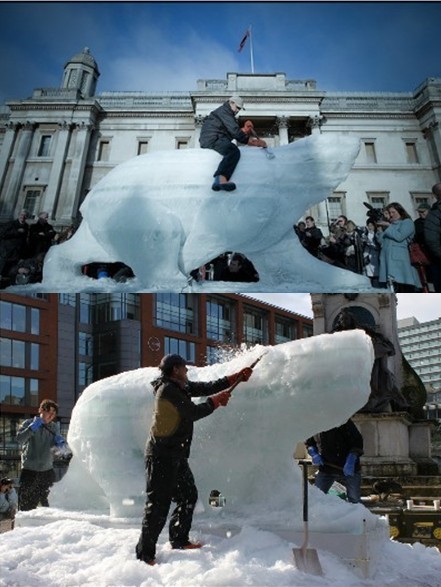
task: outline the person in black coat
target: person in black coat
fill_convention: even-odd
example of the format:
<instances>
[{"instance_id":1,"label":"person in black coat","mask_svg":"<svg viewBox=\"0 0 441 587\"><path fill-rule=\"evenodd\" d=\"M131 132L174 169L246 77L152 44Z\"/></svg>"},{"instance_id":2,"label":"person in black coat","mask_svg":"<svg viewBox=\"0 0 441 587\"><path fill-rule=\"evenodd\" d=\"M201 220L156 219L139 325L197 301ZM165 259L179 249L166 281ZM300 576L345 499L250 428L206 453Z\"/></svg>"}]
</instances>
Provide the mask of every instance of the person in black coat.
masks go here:
<instances>
[{"instance_id":1,"label":"person in black coat","mask_svg":"<svg viewBox=\"0 0 441 587\"><path fill-rule=\"evenodd\" d=\"M243 108L243 99L239 96L233 96L221 106L210 113L203 123L199 141L202 148L206 148L213 149L223 156L223 158L220 163L214 174L215 181L212 185L212 189L216 191L222 190L229 191L236 189L235 183L229 181L235 169L240 158L240 149L231 141L234 139L239 143L254 146L266 147L266 142L252 135L249 129L246 133L244 128L241 129L235 117L238 112Z\"/></svg>"},{"instance_id":2,"label":"person in black coat","mask_svg":"<svg viewBox=\"0 0 441 587\"><path fill-rule=\"evenodd\" d=\"M27 217L27 212L21 211L17 219L7 223L1 227L0 235L0 276L6 277L10 268L20 260L28 257L28 242L29 226L26 221Z\"/></svg>"},{"instance_id":3,"label":"person in black coat","mask_svg":"<svg viewBox=\"0 0 441 587\"><path fill-rule=\"evenodd\" d=\"M305 444L314 464L320 468L315 479L315 486L327 494L335 480L346 487L347 498L350 503L359 503L361 495L361 470L359 457L363 454L363 436L350 418L345 424L320 433L308 439Z\"/></svg>"},{"instance_id":4,"label":"person in black coat","mask_svg":"<svg viewBox=\"0 0 441 587\"><path fill-rule=\"evenodd\" d=\"M52 244L56 233L52 225L48 221L48 212L41 212L36 223L30 226L29 235L29 246L32 256L38 255L41 253L47 253Z\"/></svg>"},{"instance_id":5,"label":"person in black coat","mask_svg":"<svg viewBox=\"0 0 441 587\"><path fill-rule=\"evenodd\" d=\"M246 382L252 374L252 368L246 368L233 375L225 377L213 382L189 382L187 376L187 363L180 355L170 354L163 357L159 366L162 375L152 383L155 396L155 403L149 439L146 446L146 462L147 496L140 537L135 549L137 558L150 565L155 564L156 544L159 536L165 524L172 500L177 504L171 516L169 527L169 537L173 549L187 549L200 548L202 544L190 542L189 537L193 514L198 495L192 472L188 464L193 433L193 422L208 416L218 407L227 405L230 398L229 388L239 377ZM191 397L209 396L205 402L197 404L192 402Z\"/></svg>"},{"instance_id":6,"label":"person in black coat","mask_svg":"<svg viewBox=\"0 0 441 587\"><path fill-rule=\"evenodd\" d=\"M229 260L226 265L222 270L220 275L219 280L223 281L240 282L259 282L259 275L251 261L240 253L234 253Z\"/></svg>"},{"instance_id":7,"label":"person in black coat","mask_svg":"<svg viewBox=\"0 0 441 587\"><path fill-rule=\"evenodd\" d=\"M424 225L424 237L428 254L431 261L431 265L428 274L428 279L433 285L436 292L441 292L441 182L436 184L432 188L432 192L437 199L430 210L426 217Z\"/></svg>"}]
</instances>

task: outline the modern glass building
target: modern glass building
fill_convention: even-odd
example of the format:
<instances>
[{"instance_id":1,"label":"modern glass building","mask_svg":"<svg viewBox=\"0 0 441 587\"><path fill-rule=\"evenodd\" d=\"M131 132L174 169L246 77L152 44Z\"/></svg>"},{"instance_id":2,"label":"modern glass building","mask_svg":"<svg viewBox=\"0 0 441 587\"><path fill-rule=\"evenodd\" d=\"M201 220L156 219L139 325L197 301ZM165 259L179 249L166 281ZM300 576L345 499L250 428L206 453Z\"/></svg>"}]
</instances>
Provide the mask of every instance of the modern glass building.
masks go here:
<instances>
[{"instance_id":1,"label":"modern glass building","mask_svg":"<svg viewBox=\"0 0 441 587\"><path fill-rule=\"evenodd\" d=\"M427 401L425 406L428 418L435 418L441 420L441 318L427 322L421 323L414 317L398 321L398 335L403 353L408 361L418 374L427 388Z\"/></svg>"},{"instance_id":2,"label":"modern glass building","mask_svg":"<svg viewBox=\"0 0 441 587\"><path fill-rule=\"evenodd\" d=\"M272 345L313 335L312 319L238 294L199 294L165 293L161 294L40 294L28 295L2 294L0 300L0 439L1 473L16 476L18 471L18 448L15 438L21 420L36 415L41 399L48 398L58 401L61 432L66 434L72 409L83 390L92 382L121 372L141 367L157 365L164 354L177 352L196 365L201 366L221 360L225 353L232 352L243 345Z\"/></svg>"}]
</instances>

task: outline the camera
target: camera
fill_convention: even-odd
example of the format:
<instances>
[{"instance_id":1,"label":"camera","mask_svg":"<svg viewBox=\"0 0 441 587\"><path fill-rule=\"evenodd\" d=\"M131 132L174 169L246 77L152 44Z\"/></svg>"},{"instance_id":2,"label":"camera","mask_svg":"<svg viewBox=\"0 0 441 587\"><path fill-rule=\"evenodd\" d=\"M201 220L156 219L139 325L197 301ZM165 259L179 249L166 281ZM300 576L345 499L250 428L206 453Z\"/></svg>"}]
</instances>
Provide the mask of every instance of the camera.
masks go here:
<instances>
[{"instance_id":1,"label":"camera","mask_svg":"<svg viewBox=\"0 0 441 587\"><path fill-rule=\"evenodd\" d=\"M383 210L378 208L374 208L372 205L367 202L363 202L363 204L368 210L366 214L368 218L368 220L377 223L380 221L387 221L387 220L383 213Z\"/></svg>"}]
</instances>

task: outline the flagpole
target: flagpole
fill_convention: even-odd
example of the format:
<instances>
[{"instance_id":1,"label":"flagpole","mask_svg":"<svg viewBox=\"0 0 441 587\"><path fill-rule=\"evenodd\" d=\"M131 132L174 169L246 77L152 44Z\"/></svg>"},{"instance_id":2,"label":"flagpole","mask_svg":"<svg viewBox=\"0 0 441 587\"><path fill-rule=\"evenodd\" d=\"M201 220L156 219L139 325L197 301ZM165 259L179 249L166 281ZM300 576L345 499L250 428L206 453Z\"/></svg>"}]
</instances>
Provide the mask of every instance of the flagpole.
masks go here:
<instances>
[{"instance_id":1,"label":"flagpole","mask_svg":"<svg viewBox=\"0 0 441 587\"><path fill-rule=\"evenodd\" d=\"M251 73L254 74L254 61L253 50L252 31L252 25L249 26L250 47L250 51L251 67Z\"/></svg>"}]
</instances>

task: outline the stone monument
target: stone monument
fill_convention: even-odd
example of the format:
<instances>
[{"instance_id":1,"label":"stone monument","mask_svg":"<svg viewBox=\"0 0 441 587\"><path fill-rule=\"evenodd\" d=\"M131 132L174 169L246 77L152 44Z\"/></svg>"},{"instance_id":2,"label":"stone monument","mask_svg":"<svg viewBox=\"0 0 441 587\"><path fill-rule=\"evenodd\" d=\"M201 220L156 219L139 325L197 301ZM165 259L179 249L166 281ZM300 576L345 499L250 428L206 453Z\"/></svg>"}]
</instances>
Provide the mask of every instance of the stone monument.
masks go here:
<instances>
[{"instance_id":1,"label":"stone monument","mask_svg":"<svg viewBox=\"0 0 441 587\"><path fill-rule=\"evenodd\" d=\"M367 403L353 418L364 438L365 451L362 461L364 485L371 486L373 482L385 479L398 481L406 493L406 486L420 488L420 494L424 494L424 486L433 482L429 477L438 475L438 466L431 456L431 431L434 423L424 418L423 406L426 400L426 391L420 378L410 366L402 354L397 333L396 297L393 293L375 294L311 294L314 318L314 335L353 328L363 328L371 337L374 346L375 360L371 381L371 395Z\"/></svg>"}]
</instances>

